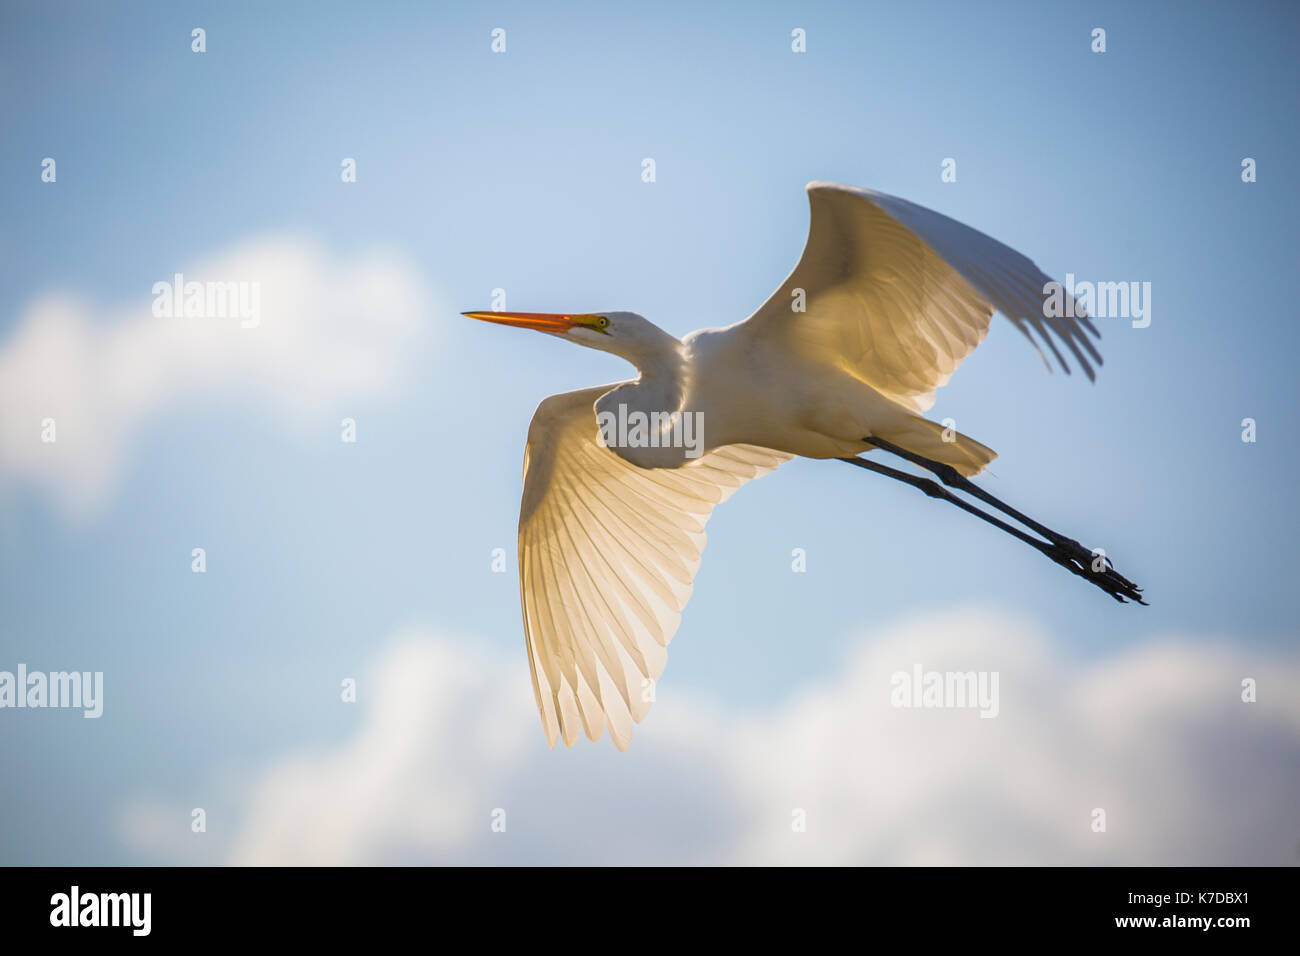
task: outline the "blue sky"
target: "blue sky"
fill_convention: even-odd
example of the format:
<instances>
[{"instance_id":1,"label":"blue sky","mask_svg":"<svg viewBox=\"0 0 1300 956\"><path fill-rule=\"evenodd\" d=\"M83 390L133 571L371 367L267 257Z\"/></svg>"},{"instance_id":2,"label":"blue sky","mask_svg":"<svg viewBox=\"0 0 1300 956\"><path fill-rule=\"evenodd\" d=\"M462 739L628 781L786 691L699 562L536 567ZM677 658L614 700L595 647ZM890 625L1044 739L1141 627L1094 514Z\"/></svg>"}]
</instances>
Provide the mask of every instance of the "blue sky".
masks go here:
<instances>
[{"instance_id":1,"label":"blue sky","mask_svg":"<svg viewBox=\"0 0 1300 956\"><path fill-rule=\"evenodd\" d=\"M833 463L797 462L746 488L716 513L694 597L672 646L664 687L758 717L838 675L875 628L962 608L991 607L1049 631L1051 655L1071 667L1098 666L1157 640L1226 648L1246 661L1290 660L1294 645L1297 322L1291 286L1300 210L1288 164L1297 151L1297 12L1287 4L998 4L468 5L10 3L0 15L0 356L11 350L39 302L70 298L97 333L149 310L152 283L261 237L318 250L327 275L374 254L400 264L419 304L380 381L286 411L288 386L259 387L244 366L192 388L181 382L123 424L112 477L93 505L77 510L31 471L0 472L0 668L104 670L107 701L99 722L64 712L0 712L1 806L0 861L148 862L114 822L141 797L189 808L278 766L284 753L325 751L354 734L361 709L338 704L339 677L367 673L396 632L452 634L504 664L522 702L531 707L513 558L523 440L532 410L545 395L627 376L615 358L458 317L504 287L511 309L638 311L675 334L742 319L774 290L800 255L808 223L804 183L821 178L879 189L947 213L1023 251L1052 276L1152 283L1151 327L1103 319L1099 382L1051 373L1002 318L932 409L1000 453L986 486L1019 508L1106 551L1149 592L1151 608L1121 607L995 531L904 488ZM554 788L619 756L602 741L598 754L553 755L538 773ZM338 442L341 416L358 419L357 444ZM511 554L509 574L490 573L494 547ZM194 546L207 548L207 574L189 572ZM505 859L548 860L551 850L531 846ZM342 158L357 159L357 183L339 182ZM190 52L192 27L207 30L207 53ZM507 30L507 53L490 53L492 28ZM806 29L808 53L790 52L792 28ZM1107 52L1089 51L1092 28L1107 29ZM794 547L808 552L808 573L790 572ZM1241 182L1242 158L1258 161L1258 182ZM943 158L957 159L957 182L939 181ZM40 182L45 156L57 159L57 183ZM655 158L657 181L641 182L642 158ZM1245 417L1257 420L1258 441L1241 442Z\"/></svg>"}]
</instances>

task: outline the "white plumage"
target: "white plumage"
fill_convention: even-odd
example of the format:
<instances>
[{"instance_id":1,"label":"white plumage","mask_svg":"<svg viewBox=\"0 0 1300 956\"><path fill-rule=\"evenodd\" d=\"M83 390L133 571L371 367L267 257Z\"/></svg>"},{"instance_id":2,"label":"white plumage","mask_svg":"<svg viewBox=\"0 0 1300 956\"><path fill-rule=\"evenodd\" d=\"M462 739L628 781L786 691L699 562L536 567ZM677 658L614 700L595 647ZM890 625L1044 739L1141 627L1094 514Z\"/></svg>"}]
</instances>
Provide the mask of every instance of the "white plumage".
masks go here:
<instances>
[{"instance_id":1,"label":"white plumage","mask_svg":"<svg viewBox=\"0 0 1300 956\"><path fill-rule=\"evenodd\" d=\"M677 630L705 544L704 527L713 509L747 481L767 473L792 456L739 444L720 448L681 468L643 469L628 462L599 443L592 406L609 386L555 395L541 403L530 426L526 449L518 549L525 631L536 699L550 744L561 734L570 746L578 736L580 720L590 739L597 739L607 718L612 738L621 749L628 745L633 721L641 721L650 707L649 681L657 680L665 668L668 643Z\"/></svg>"},{"instance_id":2,"label":"white plumage","mask_svg":"<svg viewBox=\"0 0 1300 956\"><path fill-rule=\"evenodd\" d=\"M1001 311L1037 346L1046 346L1068 373L1063 347L1091 379L1101 360L1088 335L1098 335L1087 318L1050 318L1043 309L1048 278L1025 257L974 229L907 201L865 189L813 182L809 238L798 265L773 296L745 321L676 339L633 312L569 314L474 312L471 317L543 331L624 357L641 371L633 381L552 396L540 404L528 431L518 545L524 625L536 700L548 740L573 744L582 728L594 741L607 725L618 748L627 748L633 724L645 716L700 561L708 517L735 489L793 457L851 458L876 449L869 437L956 470L951 477L976 475L996 454L963 434L946 439L940 426L921 417L958 365L985 338L993 311ZM703 427L701 456L670 441L622 445L604 442L597 415L698 414Z\"/></svg>"}]
</instances>

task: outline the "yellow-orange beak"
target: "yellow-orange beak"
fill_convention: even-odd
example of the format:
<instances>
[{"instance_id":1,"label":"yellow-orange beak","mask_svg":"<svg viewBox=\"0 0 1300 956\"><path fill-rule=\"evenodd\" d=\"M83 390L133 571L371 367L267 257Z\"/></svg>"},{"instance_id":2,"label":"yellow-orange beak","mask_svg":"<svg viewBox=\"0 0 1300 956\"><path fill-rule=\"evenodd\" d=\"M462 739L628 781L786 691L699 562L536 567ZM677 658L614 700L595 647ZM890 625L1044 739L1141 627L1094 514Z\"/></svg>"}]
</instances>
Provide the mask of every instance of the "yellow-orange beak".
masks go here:
<instances>
[{"instance_id":1,"label":"yellow-orange beak","mask_svg":"<svg viewBox=\"0 0 1300 956\"><path fill-rule=\"evenodd\" d=\"M463 312L464 316L495 323L553 333L565 333L584 324L578 320L586 317L570 314L494 311L482 311L480 312Z\"/></svg>"}]
</instances>

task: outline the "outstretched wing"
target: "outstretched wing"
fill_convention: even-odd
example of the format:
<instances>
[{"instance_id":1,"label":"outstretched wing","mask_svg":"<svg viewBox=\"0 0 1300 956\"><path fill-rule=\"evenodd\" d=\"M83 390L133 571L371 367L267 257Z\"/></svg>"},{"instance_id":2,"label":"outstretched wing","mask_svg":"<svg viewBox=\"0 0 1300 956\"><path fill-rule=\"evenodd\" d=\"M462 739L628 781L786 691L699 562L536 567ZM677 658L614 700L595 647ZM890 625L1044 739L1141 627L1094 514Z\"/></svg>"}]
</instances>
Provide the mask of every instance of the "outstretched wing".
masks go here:
<instances>
[{"instance_id":1,"label":"outstretched wing","mask_svg":"<svg viewBox=\"0 0 1300 956\"><path fill-rule=\"evenodd\" d=\"M1102 359L1085 332L1099 338L1096 328L1076 307L1071 318L1046 314L1044 286L1051 281L1030 259L986 235L925 207L871 190L817 182L807 186L812 212L808 239L799 263L777 292L742 325L752 335L779 336L786 347L840 367L883 393L921 412L932 406L935 392L985 336L994 310L1003 313L1042 352L1030 331L1034 331L1068 374L1070 369L1057 344L1064 345L1091 380ZM804 290L806 312L793 311L796 289Z\"/></svg>"},{"instance_id":2,"label":"outstretched wing","mask_svg":"<svg viewBox=\"0 0 1300 956\"><path fill-rule=\"evenodd\" d=\"M606 721L619 749L628 747L633 721L639 722L649 709L648 682L660 677L666 662L666 647L678 626L705 543L704 526L714 507L747 481L767 473L792 456L738 444L717 449L678 469L640 469L599 443L594 404L612 385L551 396L540 404L528 430L518 542L521 594L528 654L537 704L550 746L562 735L567 746L576 741L580 722L591 740L599 739Z\"/></svg>"}]
</instances>

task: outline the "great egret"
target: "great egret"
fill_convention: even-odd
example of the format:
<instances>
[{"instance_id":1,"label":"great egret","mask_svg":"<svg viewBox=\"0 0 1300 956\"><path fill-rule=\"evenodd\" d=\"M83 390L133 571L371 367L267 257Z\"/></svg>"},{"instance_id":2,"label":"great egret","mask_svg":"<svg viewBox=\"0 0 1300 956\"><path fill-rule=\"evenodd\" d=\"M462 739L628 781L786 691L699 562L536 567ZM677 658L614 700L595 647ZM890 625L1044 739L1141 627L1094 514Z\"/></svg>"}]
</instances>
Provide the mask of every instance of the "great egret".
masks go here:
<instances>
[{"instance_id":1,"label":"great egret","mask_svg":"<svg viewBox=\"0 0 1300 956\"><path fill-rule=\"evenodd\" d=\"M1026 257L974 229L911 202L870 190L818 182L808 185L812 219L806 247L792 274L752 316L727 328L699 330L679 340L634 312L542 313L491 311L462 313L472 318L545 332L625 358L641 373L635 380L551 396L541 403L528 427L518 545L524 627L535 696L549 744L574 744L581 726L596 741L608 722L615 745L624 750L654 696L646 691L661 674L705 544L704 526L713 508L744 484L795 456L841 460L900 481L952 503L1015 536L1118 599L1142 601L1139 588L1113 570L1106 558L1020 514L968 480L996 457L992 449L923 417L937 389L986 335L994 310L1009 318L1037 348L1032 329L1068 374L1059 340L1091 380L1101 359L1087 334L1100 335L1080 308L1057 316L1044 307L1048 278ZM969 503L932 480L859 457L874 450L885 450L935 474L943 484L974 496L1031 529L1031 535Z\"/></svg>"}]
</instances>

